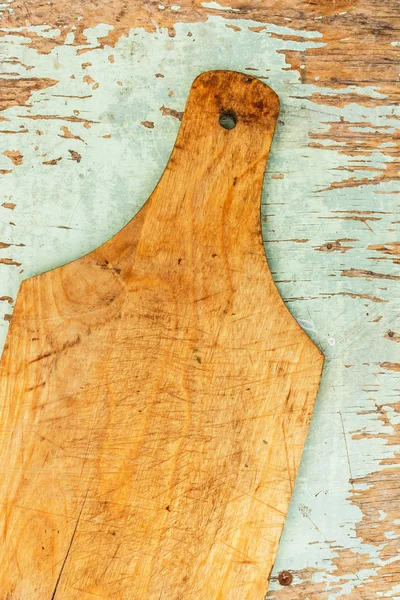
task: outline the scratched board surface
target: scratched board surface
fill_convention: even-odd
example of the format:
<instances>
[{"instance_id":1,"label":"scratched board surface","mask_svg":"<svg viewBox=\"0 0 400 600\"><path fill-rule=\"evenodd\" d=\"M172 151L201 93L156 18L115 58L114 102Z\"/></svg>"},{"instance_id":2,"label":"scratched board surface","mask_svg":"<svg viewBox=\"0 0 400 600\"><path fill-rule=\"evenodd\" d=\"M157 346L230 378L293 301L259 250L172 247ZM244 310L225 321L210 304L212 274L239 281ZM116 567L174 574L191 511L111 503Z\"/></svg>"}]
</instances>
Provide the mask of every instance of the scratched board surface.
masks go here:
<instances>
[{"instance_id":1,"label":"scratched board surface","mask_svg":"<svg viewBox=\"0 0 400 600\"><path fill-rule=\"evenodd\" d=\"M0 319L0 343L2 347L21 280L84 255L117 232L141 207L160 177L172 148L191 83L200 72L212 69L231 69L251 73L269 84L280 95L281 112L264 183L262 206L263 237L270 266L281 294L294 316L326 355L322 383L271 582L268 600L358 598L400 598L400 506L398 500L400 433L399 373L400 369L399 266L400 15L396 1L365 0L254 2L208 2L177 0L177 4L118 0L107 2L16 0L0 4ZM277 574L288 569L294 577L290 586L280 586Z\"/></svg>"}]
</instances>

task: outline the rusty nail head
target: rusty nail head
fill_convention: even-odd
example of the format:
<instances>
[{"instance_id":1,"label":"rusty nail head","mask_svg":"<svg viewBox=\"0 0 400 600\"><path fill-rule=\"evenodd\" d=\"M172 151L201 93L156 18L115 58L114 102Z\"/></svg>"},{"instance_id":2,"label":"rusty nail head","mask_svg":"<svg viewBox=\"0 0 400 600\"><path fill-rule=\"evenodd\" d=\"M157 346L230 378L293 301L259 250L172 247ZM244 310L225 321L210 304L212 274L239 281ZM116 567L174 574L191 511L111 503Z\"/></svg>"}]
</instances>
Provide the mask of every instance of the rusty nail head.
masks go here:
<instances>
[{"instance_id":1,"label":"rusty nail head","mask_svg":"<svg viewBox=\"0 0 400 600\"><path fill-rule=\"evenodd\" d=\"M278 580L281 585L284 586L289 586L292 582L293 578L292 574L289 571L285 570L281 572L280 572L278 576Z\"/></svg>"}]
</instances>

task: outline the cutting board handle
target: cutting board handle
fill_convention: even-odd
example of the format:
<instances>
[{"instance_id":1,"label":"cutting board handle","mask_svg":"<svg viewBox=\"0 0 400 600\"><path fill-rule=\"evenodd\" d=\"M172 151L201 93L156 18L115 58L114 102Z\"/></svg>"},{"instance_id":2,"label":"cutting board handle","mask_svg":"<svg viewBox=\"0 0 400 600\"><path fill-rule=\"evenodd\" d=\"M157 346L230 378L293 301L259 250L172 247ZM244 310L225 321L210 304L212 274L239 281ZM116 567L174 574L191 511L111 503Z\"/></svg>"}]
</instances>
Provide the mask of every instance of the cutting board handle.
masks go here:
<instances>
[{"instance_id":1,"label":"cutting board handle","mask_svg":"<svg viewBox=\"0 0 400 600\"><path fill-rule=\"evenodd\" d=\"M260 204L262 185L266 163L279 111L279 99L275 92L260 80L242 73L230 71L209 71L198 76L192 84L182 122L175 145L163 175L148 202L152 218L146 218L146 231L142 238L141 250L148 256L155 253L154 240L165 250L166 237L175 244L181 244L183 253L190 246L221 245L221 232L225 239L235 237L238 252L246 248L250 253L256 245L259 252L264 252L261 239ZM145 250L145 243L152 244ZM154 227L158 233L154 236Z\"/></svg>"}]
</instances>

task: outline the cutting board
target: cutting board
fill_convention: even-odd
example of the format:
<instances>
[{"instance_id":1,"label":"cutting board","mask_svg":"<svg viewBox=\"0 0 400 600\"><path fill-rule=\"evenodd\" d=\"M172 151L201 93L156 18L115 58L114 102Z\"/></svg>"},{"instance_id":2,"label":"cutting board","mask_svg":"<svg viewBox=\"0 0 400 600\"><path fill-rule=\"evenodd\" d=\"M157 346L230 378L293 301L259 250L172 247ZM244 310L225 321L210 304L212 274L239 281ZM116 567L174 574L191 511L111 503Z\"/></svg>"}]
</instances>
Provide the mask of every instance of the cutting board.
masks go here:
<instances>
[{"instance_id":1,"label":"cutting board","mask_svg":"<svg viewBox=\"0 0 400 600\"><path fill-rule=\"evenodd\" d=\"M0 380L0 505L0 600L218 600L262 600L266 592L308 428L324 358L285 307L274 284L264 252L260 228L260 200L264 171L279 110L278 96L260 80L236 72L216 71L202 74L193 83L175 146L157 187L135 218L109 241L80 260L22 282L1 363Z\"/></svg>"}]
</instances>

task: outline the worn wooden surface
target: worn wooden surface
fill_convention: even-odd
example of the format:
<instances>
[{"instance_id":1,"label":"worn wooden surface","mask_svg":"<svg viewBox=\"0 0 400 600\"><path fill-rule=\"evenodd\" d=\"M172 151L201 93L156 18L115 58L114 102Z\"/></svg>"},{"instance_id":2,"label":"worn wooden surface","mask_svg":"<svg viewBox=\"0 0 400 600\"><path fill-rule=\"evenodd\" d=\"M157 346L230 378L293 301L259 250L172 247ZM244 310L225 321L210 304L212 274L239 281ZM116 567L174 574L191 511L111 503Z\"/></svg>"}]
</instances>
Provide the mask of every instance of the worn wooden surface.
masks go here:
<instances>
[{"instance_id":1,"label":"worn wooden surface","mask_svg":"<svg viewBox=\"0 0 400 600\"><path fill-rule=\"evenodd\" d=\"M271 85L281 97L281 111L264 186L262 210L265 246L275 281L290 310L326 355L322 383L268 595L269 600L354 598L368 600L400 597L399 557L400 513L397 498L400 442L398 389L399 355L399 243L399 40L400 18L397 2L362 0L268 2L258 3L181 1L176 3L76 2L41 3L33 0L18 0L2 6L0 50L4 59L0 86L1 184L0 292L4 337L21 278L61 265L95 248L120 229L146 200L166 165L192 79L201 72L213 68L229 68L255 74ZM293 571L293 585L281 587L276 577L283 568Z\"/></svg>"},{"instance_id":2,"label":"worn wooden surface","mask_svg":"<svg viewBox=\"0 0 400 600\"><path fill-rule=\"evenodd\" d=\"M193 83L175 146L161 179L141 211L117 235L83 258L25 281L20 289L0 368L0 480L0 597L5 600L83 599L94 596L131 600L216 599L245 600L265 597L315 401L324 356L289 313L279 295L266 261L261 235L260 204L264 170L279 112L279 98L265 83L246 74L229 71L210 71L199 76ZM220 115L232 118L231 129L224 128Z\"/></svg>"}]
</instances>

